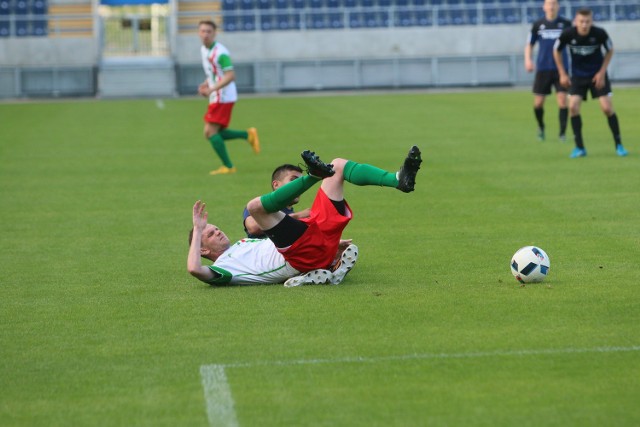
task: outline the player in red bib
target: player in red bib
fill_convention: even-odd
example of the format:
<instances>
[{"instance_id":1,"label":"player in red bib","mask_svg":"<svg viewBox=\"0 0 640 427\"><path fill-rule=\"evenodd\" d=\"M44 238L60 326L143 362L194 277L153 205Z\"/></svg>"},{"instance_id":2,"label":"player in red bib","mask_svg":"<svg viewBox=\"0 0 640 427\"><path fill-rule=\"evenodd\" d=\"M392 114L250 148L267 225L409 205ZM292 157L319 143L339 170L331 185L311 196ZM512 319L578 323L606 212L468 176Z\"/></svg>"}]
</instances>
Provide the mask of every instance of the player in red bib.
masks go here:
<instances>
[{"instance_id":1,"label":"player in red bib","mask_svg":"<svg viewBox=\"0 0 640 427\"><path fill-rule=\"evenodd\" d=\"M251 200L247 205L249 212L267 236L268 240L244 239L232 245L224 233L215 226L207 223L208 216L203 202L197 201L193 209L193 228L190 238L190 247L188 259L188 272L198 279L211 284L285 283L285 286L295 286L306 283L339 283L351 268L357 257L357 247L351 245L345 248L341 247L341 233L353 217L353 212L344 198L344 181L361 186L374 185L395 188L407 193L414 190L416 176L422 162L420 150L413 145L398 172L389 172L373 166L339 158L334 159L331 164L324 164L314 152L306 151L301 154L307 166L307 174L269 193ZM280 211L319 181L322 181L308 218L296 219ZM333 271L328 271L340 251L342 264ZM215 262L211 266L201 265L201 256Z\"/></svg>"}]
</instances>

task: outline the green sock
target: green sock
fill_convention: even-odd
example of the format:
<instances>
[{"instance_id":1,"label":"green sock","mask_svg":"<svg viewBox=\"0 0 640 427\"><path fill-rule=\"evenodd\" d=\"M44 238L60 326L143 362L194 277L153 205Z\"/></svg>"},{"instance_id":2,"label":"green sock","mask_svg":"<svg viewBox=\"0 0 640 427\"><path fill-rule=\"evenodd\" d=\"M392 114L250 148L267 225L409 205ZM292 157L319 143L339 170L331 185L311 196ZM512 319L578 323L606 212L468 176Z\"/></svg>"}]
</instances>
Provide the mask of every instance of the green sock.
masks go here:
<instances>
[{"instance_id":1,"label":"green sock","mask_svg":"<svg viewBox=\"0 0 640 427\"><path fill-rule=\"evenodd\" d=\"M308 175L304 175L286 184L270 193L263 195L260 199L263 206L267 212L271 213L276 212L290 205L292 201L310 188L321 179Z\"/></svg>"},{"instance_id":2,"label":"green sock","mask_svg":"<svg viewBox=\"0 0 640 427\"><path fill-rule=\"evenodd\" d=\"M367 164L362 164L351 161L347 161L344 168L344 179L353 184L361 186L376 185L396 188L399 183L395 173L388 172L377 167Z\"/></svg>"},{"instance_id":3,"label":"green sock","mask_svg":"<svg viewBox=\"0 0 640 427\"><path fill-rule=\"evenodd\" d=\"M224 129L219 132L219 133L224 140L233 139L239 139L237 138L247 139L248 137L248 132L246 131L241 131L228 129Z\"/></svg>"},{"instance_id":4,"label":"green sock","mask_svg":"<svg viewBox=\"0 0 640 427\"><path fill-rule=\"evenodd\" d=\"M222 136L218 133L219 134L212 135L209 140L214 150L218 155L226 167L231 168L233 167L233 163L232 163L228 154L224 140Z\"/></svg>"}]
</instances>

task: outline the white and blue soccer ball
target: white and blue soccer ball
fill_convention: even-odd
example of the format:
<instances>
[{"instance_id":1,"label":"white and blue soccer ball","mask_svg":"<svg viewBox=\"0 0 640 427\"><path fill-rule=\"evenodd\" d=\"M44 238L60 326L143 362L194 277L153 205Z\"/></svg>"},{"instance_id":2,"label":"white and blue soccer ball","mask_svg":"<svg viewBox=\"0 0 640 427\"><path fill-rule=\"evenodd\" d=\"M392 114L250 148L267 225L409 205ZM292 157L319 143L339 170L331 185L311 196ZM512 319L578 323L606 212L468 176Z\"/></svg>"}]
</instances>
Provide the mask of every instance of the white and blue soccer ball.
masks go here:
<instances>
[{"instance_id":1,"label":"white and blue soccer ball","mask_svg":"<svg viewBox=\"0 0 640 427\"><path fill-rule=\"evenodd\" d=\"M515 278L522 284L542 282L549 273L550 265L550 261L548 256L545 251L538 247L534 246L525 246L517 251L513 256L511 262L511 271Z\"/></svg>"}]
</instances>

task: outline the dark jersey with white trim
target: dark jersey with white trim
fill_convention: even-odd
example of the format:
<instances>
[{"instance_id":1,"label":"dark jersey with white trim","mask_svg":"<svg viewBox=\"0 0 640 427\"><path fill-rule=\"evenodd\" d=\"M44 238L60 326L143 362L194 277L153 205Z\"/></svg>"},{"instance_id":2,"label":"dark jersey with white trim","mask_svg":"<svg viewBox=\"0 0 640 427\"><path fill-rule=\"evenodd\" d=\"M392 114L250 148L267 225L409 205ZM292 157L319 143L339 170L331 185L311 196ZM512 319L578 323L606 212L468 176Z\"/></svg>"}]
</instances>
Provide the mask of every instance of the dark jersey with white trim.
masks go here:
<instances>
[{"instance_id":1,"label":"dark jersey with white trim","mask_svg":"<svg viewBox=\"0 0 640 427\"><path fill-rule=\"evenodd\" d=\"M555 49L559 51L568 46L569 52L571 56L571 75L574 77L582 77L589 78L594 76L601 68L604 60L603 49L608 52L613 47L612 42L607 33L603 28L592 26L588 34L584 36L579 35L576 27L569 28L562 33L556 42Z\"/></svg>"},{"instance_id":2,"label":"dark jersey with white trim","mask_svg":"<svg viewBox=\"0 0 640 427\"><path fill-rule=\"evenodd\" d=\"M534 22L528 38L528 42L532 47L538 41L539 47L536 64L536 71L542 71L557 70L553 55L554 44L557 39L564 30L571 27L571 22L565 18L558 16L555 20L550 21L545 18L540 19ZM563 51L563 58L564 64L568 64L566 51Z\"/></svg>"}]
</instances>

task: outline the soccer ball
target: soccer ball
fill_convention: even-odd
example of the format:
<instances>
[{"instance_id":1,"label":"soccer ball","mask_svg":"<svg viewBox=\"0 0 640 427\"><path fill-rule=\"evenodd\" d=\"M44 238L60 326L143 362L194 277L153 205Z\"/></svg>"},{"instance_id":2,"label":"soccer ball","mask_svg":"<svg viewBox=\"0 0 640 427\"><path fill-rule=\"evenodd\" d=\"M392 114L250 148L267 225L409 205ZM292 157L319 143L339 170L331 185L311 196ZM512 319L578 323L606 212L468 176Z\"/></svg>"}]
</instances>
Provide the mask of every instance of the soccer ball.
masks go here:
<instances>
[{"instance_id":1,"label":"soccer ball","mask_svg":"<svg viewBox=\"0 0 640 427\"><path fill-rule=\"evenodd\" d=\"M513 256L511 262L511 271L515 278L522 284L531 283L542 282L548 274L550 266L550 260L546 253L540 248L533 246L527 246L518 250Z\"/></svg>"}]
</instances>

